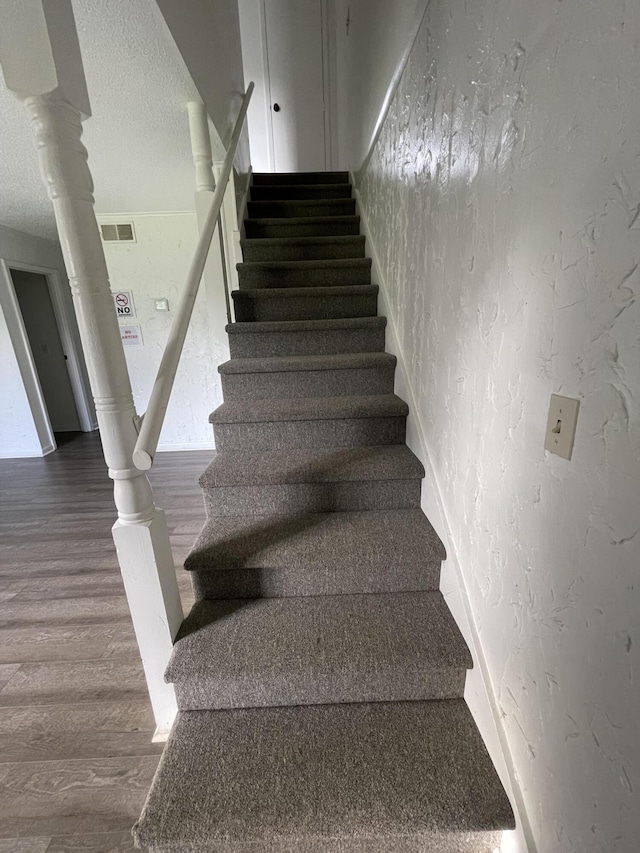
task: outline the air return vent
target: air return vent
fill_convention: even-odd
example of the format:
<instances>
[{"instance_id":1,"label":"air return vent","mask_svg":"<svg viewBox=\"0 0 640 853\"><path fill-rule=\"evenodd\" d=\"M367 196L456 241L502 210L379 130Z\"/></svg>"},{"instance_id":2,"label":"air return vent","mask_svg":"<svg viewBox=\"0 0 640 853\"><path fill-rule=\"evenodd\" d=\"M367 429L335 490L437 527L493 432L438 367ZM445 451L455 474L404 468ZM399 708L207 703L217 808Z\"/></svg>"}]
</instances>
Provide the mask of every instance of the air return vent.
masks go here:
<instances>
[{"instance_id":1,"label":"air return vent","mask_svg":"<svg viewBox=\"0 0 640 853\"><path fill-rule=\"evenodd\" d=\"M132 223L122 223L118 224L101 224L100 228L103 241L108 242L135 242L135 235Z\"/></svg>"}]
</instances>

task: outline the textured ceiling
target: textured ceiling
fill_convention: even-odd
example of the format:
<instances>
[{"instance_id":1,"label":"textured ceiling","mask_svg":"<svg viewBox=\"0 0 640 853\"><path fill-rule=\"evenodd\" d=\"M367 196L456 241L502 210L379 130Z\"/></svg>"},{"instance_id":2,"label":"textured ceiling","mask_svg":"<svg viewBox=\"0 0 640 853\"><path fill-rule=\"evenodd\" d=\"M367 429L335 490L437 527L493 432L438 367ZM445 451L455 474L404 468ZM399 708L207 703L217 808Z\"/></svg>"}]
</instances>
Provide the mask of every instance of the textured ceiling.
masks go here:
<instances>
[{"instance_id":1,"label":"textured ceiling","mask_svg":"<svg viewBox=\"0 0 640 853\"><path fill-rule=\"evenodd\" d=\"M95 183L96 210L100 213L193 209L194 180L191 159L186 105L189 100L199 99L195 87L154 0L108 0L73 0L93 116L84 123L84 138ZM41 181L28 118L23 106L6 89L0 76L0 224L39 236L55 239L56 233L51 206Z\"/></svg>"}]
</instances>

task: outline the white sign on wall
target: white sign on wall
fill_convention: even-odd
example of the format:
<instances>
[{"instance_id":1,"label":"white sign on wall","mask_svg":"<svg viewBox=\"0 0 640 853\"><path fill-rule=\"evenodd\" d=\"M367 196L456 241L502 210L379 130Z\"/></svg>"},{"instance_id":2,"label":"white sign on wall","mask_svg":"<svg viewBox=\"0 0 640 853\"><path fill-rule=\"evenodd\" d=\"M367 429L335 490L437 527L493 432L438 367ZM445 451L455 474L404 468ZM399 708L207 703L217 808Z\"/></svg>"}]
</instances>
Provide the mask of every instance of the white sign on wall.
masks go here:
<instances>
[{"instance_id":1,"label":"white sign on wall","mask_svg":"<svg viewBox=\"0 0 640 853\"><path fill-rule=\"evenodd\" d=\"M131 291L120 291L112 294L117 315L120 318L131 318L136 316L134 303Z\"/></svg>"},{"instance_id":2,"label":"white sign on wall","mask_svg":"<svg viewBox=\"0 0 640 853\"><path fill-rule=\"evenodd\" d=\"M142 345L142 337L140 325L136 324L122 325L120 327L121 338L124 346L133 346Z\"/></svg>"}]
</instances>

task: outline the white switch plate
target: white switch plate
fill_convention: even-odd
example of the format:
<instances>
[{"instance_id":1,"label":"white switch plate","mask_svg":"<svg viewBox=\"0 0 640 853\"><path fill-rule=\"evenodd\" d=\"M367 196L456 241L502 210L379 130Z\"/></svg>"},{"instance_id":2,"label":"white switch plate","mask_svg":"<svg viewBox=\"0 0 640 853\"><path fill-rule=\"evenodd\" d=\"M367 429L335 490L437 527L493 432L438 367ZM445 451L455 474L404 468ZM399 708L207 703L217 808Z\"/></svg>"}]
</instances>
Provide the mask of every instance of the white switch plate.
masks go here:
<instances>
[{"instance_id":1,"label":"white switch plate","mask_svg":"<svg viewBox=\"0 0 640 853\"><path fill-rule=\"evenodd\" d=\"M567 459L571 458L574 441L579 405L579 400L552 394L550 403L545 440L545 449Z\"/></svg>"}]
</instances>

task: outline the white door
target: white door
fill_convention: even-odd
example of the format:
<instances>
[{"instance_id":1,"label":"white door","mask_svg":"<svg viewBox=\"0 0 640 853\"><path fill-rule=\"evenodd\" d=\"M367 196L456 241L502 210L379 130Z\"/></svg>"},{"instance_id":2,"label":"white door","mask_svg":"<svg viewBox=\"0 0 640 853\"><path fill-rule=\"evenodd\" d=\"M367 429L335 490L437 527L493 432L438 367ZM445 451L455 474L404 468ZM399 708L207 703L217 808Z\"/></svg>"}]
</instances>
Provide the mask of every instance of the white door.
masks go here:
<instances>
[{"instance_id":1,"label":"white door","mask_svg":"<svg viewBox=\"0 0 640 853\"><path fill-rule=\"evenodd\" d=\"M275 172L322 171L326 170L325 130L323 80L323 41L322 0L265 0L266 34Z\"/></svg>"}]
</instances>

